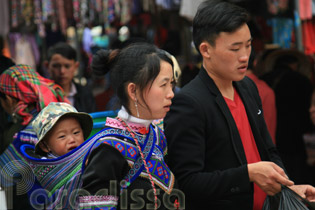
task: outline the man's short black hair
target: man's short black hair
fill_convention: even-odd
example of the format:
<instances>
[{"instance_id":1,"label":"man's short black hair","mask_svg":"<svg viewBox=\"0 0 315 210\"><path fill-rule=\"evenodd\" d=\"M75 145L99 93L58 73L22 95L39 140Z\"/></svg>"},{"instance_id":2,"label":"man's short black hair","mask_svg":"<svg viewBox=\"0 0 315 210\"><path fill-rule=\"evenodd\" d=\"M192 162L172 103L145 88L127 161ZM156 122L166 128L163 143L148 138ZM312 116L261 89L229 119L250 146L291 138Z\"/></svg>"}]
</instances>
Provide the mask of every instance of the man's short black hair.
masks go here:
<instances>
[{"instance_id":1,"label":"man's short black hair","mask_svg":"<svg viewBox=\"0 0 315 210\"><path fill-rule=\"evenodd\" d=\"M206 41L213 46L215 46L215 41L220 32L233 32L249 21L249 13L243 8L233 4L219 0L208 0L201 3L198 8L197 12L193 20L193 40L196 48L199 52L199 45L204 41Z\"/></svg>"},{"instance_id":2,"label":"man's short black hair","mask_svg":"<svg viewBox=\"0 0 315 210\"><path fill-rule=\"evenodd\" d=\"M76 53L75 49L70 45L68 43L62 42L60 42L52 46L48 49L47 60L50 61L53 55L58 54L59 54L66 58L70 60L74 60L75 61L77 60Z\"/></svg>"}]
</instances>

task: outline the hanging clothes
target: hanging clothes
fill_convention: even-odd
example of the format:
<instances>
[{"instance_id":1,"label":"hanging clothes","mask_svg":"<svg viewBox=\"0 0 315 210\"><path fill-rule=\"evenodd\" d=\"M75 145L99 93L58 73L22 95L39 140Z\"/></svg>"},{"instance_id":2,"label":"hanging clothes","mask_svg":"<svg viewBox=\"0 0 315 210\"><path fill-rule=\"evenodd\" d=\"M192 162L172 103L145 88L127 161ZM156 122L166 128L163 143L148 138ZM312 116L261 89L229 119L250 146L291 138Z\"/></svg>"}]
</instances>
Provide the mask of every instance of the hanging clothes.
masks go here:
<instances>
[{"instance_id":1,"label":"hanging clothes","mask_svg":"<svg viewBox=\"0 0 315 210\"><path fill-rule=\"evenodd\" d=\"M125 25L126 24L131 20L132 16L131 12L132 4L132 0L124 0L120 2L122 3L121 7L121 16L120 20L122 25Z\"/></svg>"},{"instance_id":2,"label":"hanging clothes","mask_svg":"<svg viewBox=\"0 0 315 210\"><path fill-rule=\"evenodd\" d=\"M180 9L180 13L179 11L180 16L184 17L191 21L192 21L197 11L197 8L202 1L203 3L203 0L197 0L193 1L189 0L182 0L181 2Z\"/></svg>"},{"instance_id":3,"label":"hanging clothes","mask_svg":"<svg viewBox=\"0 0 315 210\"><path fill-rule=\"evenodd\" d=\"M62 0L58 0L56 1L57 5L56 3L58 13L58 17L60 25L60 28L63 34L66 34L67 28L67 20L65 12L65 8L64 1Z\"/></svg>"},{"instance_id":4,"label":"hanging clothes","mask_svg":"<svg viewBox=\"0 0 315 210\"><path fill-rule=\"evenodd\" d=\"M143 11L153 14L156 12L155 9L155 0L145 0L147 1L142 1L142 7ZM139 0L134 0L134 3L133 14L137 14L141 12L141 10L140 12L141 6Z\"/></svg>"},{"instance_id":5,"label":"hanging clothes","mask_svg":"<svg viewBox=\"0 0 315 210\"><path fill-rule=\"evenodd\" d=\"M41 38L44 38L46 35L45 30L45 26L43 22L42 8L41 1L39 0L34 0L35 15L34 20L34 21L36 25L37 23L38 33Z\"/></svg>"},{"instance_id":6,"label":"hanging clothes","mask_svg":"<svg viewBox=\"0 0 315 210\"><path fill-rule=\"evenodd\" d=\"M309 21L304 21L303 20L302 25L303 41L304 51L306 55L310 55L315 53L315 24L311 21L313 20L307 20Z\"/></svg>"},{"instance_id":7,"label":"hanging clothes","mask_svg":"<svg viewBox=\"0 0 315 210\"><path fill-rule=\"evenodd\" d=\"M0 35L3 36L8 34L9 30L9 24L10 20L9 13L9 0L0 0L0 6L1 4L0 11L0 26L1 24L0 31Z\"/></svg>"},{"instance_id":8,"label":"hanging clothes","mask_svg":"<svg viewBox=\"0 0 315 210\"><path fill-rule=\"evenodd\" d=\"M292 35L294 27L293 22L293 20L289 18L272 18L267 21L270 26L272 27L273 41L274 44L278 44L280 47L285 48L291 48Z\"/></svg>"},{"instance_id":9,"label":"hanging clothes","mask_svg":"<svg viewBox=\"0 0 315 210\"><path fill-rule=\"evenodd\" d=\"M14 28L18 26L19 22L19 9L20 1L16 0L12 0L11 3L11 26Z\"/></svg>"},{"instance_id":10,"label":"hanging clothes","mask_svg":"<svg viewBox=\"0 0 315 210\"><path fill-rule=\"evenodd\" d=\"M267 0L268 11L273 15L276 15L280 13L284 13L287 9L288 11L288 4L289 4L288 0Z\"/></svg>"},{"instance_id":11,"label":"hanging clothes","mask_svg":"<svg viewBox=\"0 0 315 210\"><path fill-rule=\"evenodd\" d=\"M15 58L15 63L18 64L25 64L30 66L34 69L36 69L36 64L35 57L33 53L31 45L28 41L24 36L21 36L20 39L18 39L15 45L15 53L16 51Z\"/></svg>"},{"instance_id":12,"label":"hanging clothes","mask_svg":"<svg viewBox=\"0 0 315 210\"><path fill-rule=\"evenodd\" d=\"M34 11L34 7L33 0L22 0L21 3L21 12L23 19L25 22L26 26L31 26L29 25L33 24Z\"/></svg>"},{"instance_id":13,"label":"hanging clothes","mask_svg":"<svg viewBox=\"0 0 315 210\"><path fill-rule=\"evenodd\" d=\"M299 0L299 10L300 18L301 20L305 20L312 19L312 0Z\"/></svg>"},{"instance_id":14,"label":"hanging clothes","mask_svg":"<svg viewBox=\"0 0 315 210\"><path fill-rule=\"evenodd\" d=\"M53 4L51 0L42 0L42 7L43 21L47 21L49 17L49 16L53 16L54 13L53 9L53 7L54 9Z\"/></svg>"},{"instance_id":15,"label":"hanging clothes","mask_svg":"<svg viewBox=\"0 0 315 210\"><path fill-rule=\"evenodd\" d=\"M79 23L80 21L80 0L72 0L73 8L73 15L75 22Z\"/></svg>"}]
</instances>

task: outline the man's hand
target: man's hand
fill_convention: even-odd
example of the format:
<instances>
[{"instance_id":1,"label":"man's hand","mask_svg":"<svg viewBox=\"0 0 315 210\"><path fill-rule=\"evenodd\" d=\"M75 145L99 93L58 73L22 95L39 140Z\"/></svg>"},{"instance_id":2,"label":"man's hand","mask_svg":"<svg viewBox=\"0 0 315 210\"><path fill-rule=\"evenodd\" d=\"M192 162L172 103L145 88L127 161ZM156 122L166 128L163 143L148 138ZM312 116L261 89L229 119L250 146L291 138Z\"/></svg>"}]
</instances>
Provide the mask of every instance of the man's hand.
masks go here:
<instances>
[{"instance_id":1,"label":"man's hand","mask_svg":"<svg viewBox=\"0 0 315 210\"><path fill-rule=\"evenodd\" d=\"M267 195L271 195L272 196L281 191L281 185L292 186L294 183L290 180L288 178L283 169L274 163L272 162L261 161L256 163L248 164L248 169L249 177L250 181L251 181L257 184Z\"/></svg>"},{"instance_id":2,"label":"man's hand","mask_svg":"<svg viewBox=\"0 0 315 210\"><path fill-rule=\"evenodd\" d=\"M305 198L310 201L313 202L315 202L315 188L313 186L309 185L292 185L294 186L290 186L290 190L291 189L294 191L303 198Z\"/></svg>"}]
</instances>

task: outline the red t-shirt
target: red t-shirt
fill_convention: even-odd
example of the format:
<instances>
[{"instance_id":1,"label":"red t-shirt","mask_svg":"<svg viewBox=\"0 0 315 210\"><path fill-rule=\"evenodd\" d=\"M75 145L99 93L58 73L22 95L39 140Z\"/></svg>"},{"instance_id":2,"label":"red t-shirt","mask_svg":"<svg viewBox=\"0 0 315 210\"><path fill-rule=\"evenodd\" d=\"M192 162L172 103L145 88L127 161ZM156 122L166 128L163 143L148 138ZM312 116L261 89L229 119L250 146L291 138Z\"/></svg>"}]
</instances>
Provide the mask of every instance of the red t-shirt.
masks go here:
<instances>
[{"instance_id":1,"label":"red t-shirt","mask_svg":"<svg viewBox=\"0 0 315 210\"><path fill-rule=\"evenodd\" d=\"M235 89L234 90L234 101L231 100L227 98L225 98L225 100L231 112L237 126L242 142L248 164L257 162L261 161L260 155L258 151L254 137L251 128L246 112L244 105L240 97ZM253 209L256 210L261 210L263 206L264 201L266 197L266 193L263 191L254 183L254 202Z\"/></svg>"}]
</instances>

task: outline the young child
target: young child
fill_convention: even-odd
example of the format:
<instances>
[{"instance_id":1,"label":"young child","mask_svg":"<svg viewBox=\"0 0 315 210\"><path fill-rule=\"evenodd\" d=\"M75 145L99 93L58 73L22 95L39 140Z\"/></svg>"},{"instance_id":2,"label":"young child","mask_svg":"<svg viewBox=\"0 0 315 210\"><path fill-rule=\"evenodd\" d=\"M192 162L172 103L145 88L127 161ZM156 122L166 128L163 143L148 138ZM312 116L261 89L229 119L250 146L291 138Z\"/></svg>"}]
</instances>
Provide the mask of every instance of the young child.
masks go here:
<instances>
[{"instance_id":1,"label":"young child","mask_svg":"<svg viewBox=\"0 0 315 210\"><path fill-rule=\"evenodd\" d=\"M34 120L32 123L33 128L36 133L38 138L38 142L35 146L35 153L39 155L44 156L43 158L55 158L64 155L69 152L81 145L84 141L89 135L91 131L93 126L93 122L91 116L88 114L83 112L79 112L72 106L70 104L58 102L51 103L42 110Z\"/></svg>"}]
</instances>

